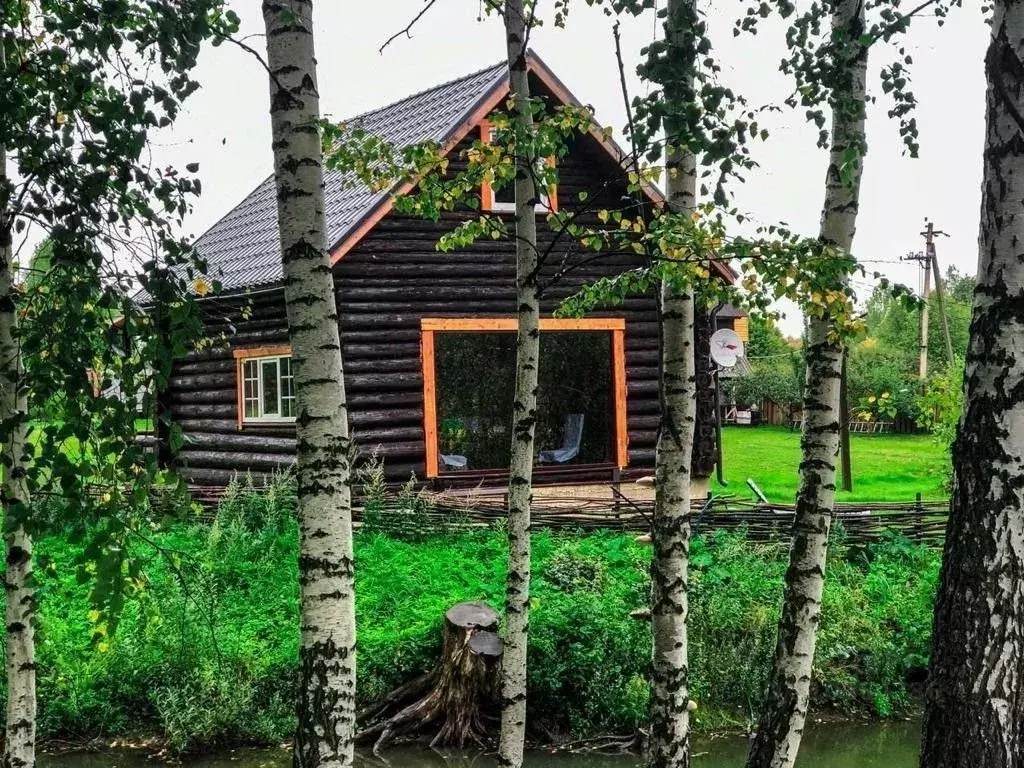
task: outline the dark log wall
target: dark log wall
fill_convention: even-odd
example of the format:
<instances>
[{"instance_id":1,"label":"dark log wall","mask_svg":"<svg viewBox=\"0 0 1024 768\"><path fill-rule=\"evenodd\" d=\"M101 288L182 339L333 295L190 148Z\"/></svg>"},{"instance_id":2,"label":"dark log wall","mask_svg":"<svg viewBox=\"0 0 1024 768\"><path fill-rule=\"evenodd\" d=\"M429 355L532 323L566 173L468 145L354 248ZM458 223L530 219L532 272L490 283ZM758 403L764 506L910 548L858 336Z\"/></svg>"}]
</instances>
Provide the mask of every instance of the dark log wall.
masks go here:
<instances>
[{"instance_id":1,"label":"dark log wall","mask_svg":"<svg viewBox=\"0 0 1024 768\"><path fill-rule=\"evenodd\" d=\"M514 315L514 252L511 240L481 242L453 253L439 253L434 247L440 235L468 217L480 215L469 211L446 214L438 223L391 212L335 268L347 390L353 434L361 452L383 457L390 481L425 476L425 456L419 320L424 317L489 317ZM294 430L286 426L247 426L240 432L237 428L235 367L230 348L287 343L283 294L278 290L232 300L220 298L204 302L214 345L189 356L177 366L169 395L175 419L182 425L188 443L177 456L187 478L198 483L223 483L236 471L252 470L258 477L293 460ZM625 316L630 469L652 469L658 421L657 315L654 297L637 297L594 316ZM558 200L563 210L587 208L580 218L596 222L596 208L629 206L618 167L590 138L580 139L559 165ZM621 253L596 256L541 225L539 246L548 253L542 271L542 310L548 314L581 285L641 263L639 256ZM469 139L451 155L456 167ZM586 191L591 202L581 204L578 193ZM710 449L704 447L694 455L705 457Z\"/></svg>"},{"instance_id":2,"label":"dark log wall","mask_svg":"<svg viewBox=\"0 0 1024 768\"><path fill-rule=\"evenodd\" d=\"M224 484L240 472L250 471L258 481L276 469L286 467L294 461L295 447L294 427L287 425L248 426L242 431L238 431L236 370L231 348L287 344L287 329L283 293L279 288L268 291L254 291L250 296L206 299L202 303L210 340L202 350L191 353L176 364L167 398L175 421L182 426L186 442L175 458L185 478L198 484Z\"/></svg>"},{"instance_id":3,"label":"dark log wall","mask_svg":"<svg viewBox=\"0 0 1024 768\"><path fill-rule=\"evenodd\" d=\"M371 407L394 417L382 419L379 427L357 431L361 450L383 456L391 479L406 478L411 471L423 477L425 456L419 328L422 317L509 317L515 315L515 263L511 241L483 241L452 253L440 253L434 248L439 236L476 212L450 213L437 222L391 213L362 242L335 267L342 334L346 347L346 376L350 384L350 404L355 414ZM625 316L630 468L652 468L658 416L657 383L657 316L654 298L640 297L593 316ZM582 251L567 238L557 239L550 226L539 226L540 249L549 253L542 269L542 311L549 317L560 301L586 283L640 264L640 256L618 253L599 257ZM580 210L579 193L586 190L593 200L586 208L622 206L625 190L621 183L607 185L617 175L614 164L589 140L581 140L559 164L558 200L563 210ZM469 146L469 140L453 154L453 166L458 166L461 149ZM388 371L377 368L380 361L387 361Z\"/></svg>"},{"instance_id":4,"label":"dark log wall","mask_svg":"<svg viewBox=\"0 0 1024 768\"><path fill-rule=\"evenodd\" d=\"M710 312L705 308L698 306L695 315L695 356L697 393L696 400L694 444L691 465L695 476L702 477L710 477L714 472L717 459L714 378L714 364L710 356L711 323L712 319Z\"/></svg>"}]
</instances>

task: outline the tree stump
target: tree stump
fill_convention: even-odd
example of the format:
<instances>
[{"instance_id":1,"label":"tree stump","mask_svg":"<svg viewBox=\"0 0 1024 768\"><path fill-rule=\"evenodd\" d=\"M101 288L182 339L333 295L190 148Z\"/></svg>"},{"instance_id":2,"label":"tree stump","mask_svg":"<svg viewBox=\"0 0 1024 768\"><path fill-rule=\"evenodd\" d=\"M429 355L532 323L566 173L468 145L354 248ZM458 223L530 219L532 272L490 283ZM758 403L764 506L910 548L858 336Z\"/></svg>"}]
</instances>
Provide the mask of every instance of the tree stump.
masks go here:
<instances>
[{"instance_id":1,"label":"tree stump","mask_svg":"<svg viewBox=\"0 0 1024 768\"><path fill-rule=\"evenodd\" d=\"M378 754L388 742L397 737L421 734L429 728L439 727L429 746L464 746L471 741L483 745L487 721L495 719L498 707L502 642L498 634L499 615L483 602L464 602L452 606L445 614L441 661L435 669L397 688L381 700L358 713L358 722L364 728L357 735L357 741L364 742L374 739L373 753Z\"/></svg>"}]
</instances>

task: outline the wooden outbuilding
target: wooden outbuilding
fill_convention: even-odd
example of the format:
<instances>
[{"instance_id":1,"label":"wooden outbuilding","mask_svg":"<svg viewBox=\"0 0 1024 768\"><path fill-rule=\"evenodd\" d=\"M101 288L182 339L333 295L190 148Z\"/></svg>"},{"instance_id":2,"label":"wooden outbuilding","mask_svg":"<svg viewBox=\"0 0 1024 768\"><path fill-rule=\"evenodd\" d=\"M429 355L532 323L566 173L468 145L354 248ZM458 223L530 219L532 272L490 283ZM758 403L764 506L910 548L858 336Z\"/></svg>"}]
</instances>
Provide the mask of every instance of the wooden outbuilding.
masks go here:
<instances>
[{"instance_id":1,"label":"wooden outbuilding","mask_svg":"<svg viewBox=\"0 0 1024 768\"><path fill-rule=\"evenodd\" d=\"M510 359L514 359L515 261L512 240L487 240L448 254L435 250L438 237L479 212L467 208L442 215L436 222L394 211L394 199L409 188L373 192L349 176L327 173L325 210L336 291L350 421L359 452L381 458L390 481L417 479L442 484L501 483L511 409ZM169 389L162 398L186 437L174 460L194 484L222 484L241 471L260 476L294 462L296 410L288 343L273 178L268 178L196 242L221 292L200 299L209 339L177 363ZM540 247L544 250L542 348L541 422L538 426L538 484L602 480L653 468L658 422L658 316L654 296L642 296L576 321L552 316L560 301L584 284L640 264L641 257L630 253L592 253L552 229L538 210ZM509 87L503 62L349 121L399 147L431 138L444 146L455 167L475 140L487 140L488 116L504 106ZM581 220L596 220L595 209L628 206L623 152L595 125L590 134L578 137L558 165L559 181L544 205L581 210ZM709 365L706 354L711 319L705 315L699 332L702 431L694 457L697 474L711 475L714 453ZM537 55L530 53L531 88L554 104L577 101ZM505 215L511 190L483 189L480 207ZM733 280L729 267L718 263L716 279ZM649 202L664 203L656 187L645 187Z\"/></svg>"}]
</instances>

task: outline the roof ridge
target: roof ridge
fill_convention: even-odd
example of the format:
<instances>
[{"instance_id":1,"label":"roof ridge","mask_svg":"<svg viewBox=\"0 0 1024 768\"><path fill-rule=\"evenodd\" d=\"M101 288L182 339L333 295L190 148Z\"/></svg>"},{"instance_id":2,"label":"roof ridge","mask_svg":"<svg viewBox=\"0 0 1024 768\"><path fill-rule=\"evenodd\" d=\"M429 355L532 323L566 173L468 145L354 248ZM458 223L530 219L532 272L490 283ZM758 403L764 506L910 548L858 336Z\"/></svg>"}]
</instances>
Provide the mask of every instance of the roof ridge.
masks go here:
<instances>
[{"instance_id":1,"label":"roof ridge","mask_svg":"<svg viewBox=\"0 0 1024 768\"><path fill-rule=\"evenodd\" d=\"M389 103L354 116L341 119L338 123L345 123L363 119L384 112L413 99L454 85L478 76L491 70L500 68L503 73L508 64L504 59L475 71L412 93Z\"/></svg>"}]
</instances>

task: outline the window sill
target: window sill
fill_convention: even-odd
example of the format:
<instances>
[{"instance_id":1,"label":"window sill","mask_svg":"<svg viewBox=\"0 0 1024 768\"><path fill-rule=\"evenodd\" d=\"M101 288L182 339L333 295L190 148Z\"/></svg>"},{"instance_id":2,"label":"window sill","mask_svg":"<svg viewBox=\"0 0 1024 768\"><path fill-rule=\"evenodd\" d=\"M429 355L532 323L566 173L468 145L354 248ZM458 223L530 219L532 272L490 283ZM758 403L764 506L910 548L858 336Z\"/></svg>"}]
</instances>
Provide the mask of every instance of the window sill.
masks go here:
<instances>
[{"instance_id":1,"label":"window sill","mask_svg":"<svg viewBox=\"0 0 1024 768\"><path fill-rule=\"evenodd\" d=\"M504 214L515 214L517 206L513 203L493 203L486 212ZM553 211L547 204L535 204L535 213L540 214L545 214Z\"/></svg>"}]
</instances>

